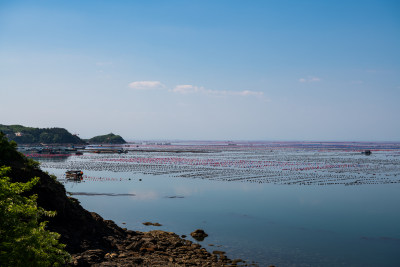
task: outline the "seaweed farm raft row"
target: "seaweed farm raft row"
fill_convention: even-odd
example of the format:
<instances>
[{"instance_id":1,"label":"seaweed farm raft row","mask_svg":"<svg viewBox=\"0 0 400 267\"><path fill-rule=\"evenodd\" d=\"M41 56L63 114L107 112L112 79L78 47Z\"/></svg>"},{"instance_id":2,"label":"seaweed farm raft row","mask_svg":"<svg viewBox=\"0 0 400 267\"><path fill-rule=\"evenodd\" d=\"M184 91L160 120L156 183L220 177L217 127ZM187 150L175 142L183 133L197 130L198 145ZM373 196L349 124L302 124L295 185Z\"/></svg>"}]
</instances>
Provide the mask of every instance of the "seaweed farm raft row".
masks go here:
<instances>
[{"instance_id":1,"label":"seaweed farm raft row","mask_svg":"<svg viewBox=\"0 0 400 267\"><path fill-rule=\"evenodd\" d=\"M128 172L137 174L158 175L165 175L178 178L193 178L226 181L237 181L253 183L267 183L293 185L330 185L335 184L350 185L400 183L400 149L386 149L372 150L372 154L367 156L354 149L350 151L337 149L331 150L322 150L318 147L312 149L284 148L280 149L268 147L258 148L246 146L218 146L218 150L206 152L203 146L185 146L180 153L175 153L179 147L175 146L174 151L165 150L137 151L131 151L126 154L86 154L82 156L73 155L63 160L45 160L41 163L44 168L92 170L97 171ZM202 153L192 153L197 149L201 149Z\"/></svg>"}]
</instances>

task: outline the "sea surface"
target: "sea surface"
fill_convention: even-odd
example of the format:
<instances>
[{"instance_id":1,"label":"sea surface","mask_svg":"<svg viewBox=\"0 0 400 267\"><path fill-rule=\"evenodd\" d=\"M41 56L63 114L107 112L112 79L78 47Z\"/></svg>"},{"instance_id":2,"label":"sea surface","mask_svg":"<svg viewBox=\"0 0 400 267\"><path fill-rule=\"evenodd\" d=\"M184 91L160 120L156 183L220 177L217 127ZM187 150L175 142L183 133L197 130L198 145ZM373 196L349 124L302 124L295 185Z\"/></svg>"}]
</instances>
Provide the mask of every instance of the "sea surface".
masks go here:
<instances>
[{"instance_id":1,"label":"sea surface","mask_svg":"<svg viewBox=\"0 0 400 267\"><path fill-rule=\"evenodd\" d=\"M67 191L80 201L83 207L115 222L122 227L134 230L147 231L156 229L174 232L200 244L209 251L224 250L231 259L241 258L249 263L255 262L261 266L400 266L400 144L396 143L240 142L177 142L162 144L130 144L122 147L129 152L125 154L99 154L85 152L81 155L29 155L41 161L43 170L55 175L64 184ZM82 182L72 182L65 178L65 170L82 170L84 174ZM189 234L196 229L202 229L209 235L202 243L192 239ZM160 227L142 225L147 221L161 223ZM362 154L367 149L371 150L371 155Z\"/></svg>"}]
</instances>

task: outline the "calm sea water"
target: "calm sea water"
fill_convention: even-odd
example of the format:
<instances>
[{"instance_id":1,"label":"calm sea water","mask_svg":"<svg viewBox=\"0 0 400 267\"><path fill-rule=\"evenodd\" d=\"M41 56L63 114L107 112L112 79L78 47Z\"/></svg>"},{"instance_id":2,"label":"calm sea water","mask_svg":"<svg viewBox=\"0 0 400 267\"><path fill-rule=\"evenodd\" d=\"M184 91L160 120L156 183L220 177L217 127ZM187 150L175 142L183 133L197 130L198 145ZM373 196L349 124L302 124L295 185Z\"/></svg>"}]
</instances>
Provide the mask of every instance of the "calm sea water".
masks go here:
<instances>
[{"instance_id":1,"label":"calm sea water","mask_svg":"<svg viewBox=\"0 0 400 267\"><path fill-rule=\"evenodd\" d=\"M356 153L343 152L294 151L274 150L270 158L263 152L245 149L239 151L216 151L199 155L191 153L177 155L170 152L129 153L125 155L89 155L82 157L73 156L65 159L55 158L42 159L43 169L56 175L65 185L67 191L79 194L75 196L86 209L97 212L106 219L114 220L118 225L129 229L144 231L158 229L175 232L190 239L190 233L196 229L203 229L210 235L201 244L208 250L224 250L230 258L240 258L250 262L255 261L261 266L400 266L400 209L399 156L398 151L377 151L374 157L367 158ZM271 167L275 173L274 184L266 175L264 180L249 169L250 176L243 180L226 178L243 175L242 165L236 165L238 159L250 161L262 158L267 162L273 157L282 164L276 168L276 164L255 168L257 172L262 168L271 177ZM290 172L291 181L305 181L314 178L313 182L307 185L290 183L286 180L288 164L283 162L307 164L315 167ZM63 175L67 169L78 167L84 171L85 179L81 183L66 182ZM204 158L224 161L226 166L205 164ZM79 193L133 194L129 196L83 195ZM145 226L141 223L146 221L162 223L161 227ZM345 186L361 178L369 182L359 185ZM195 159L196 164L188 164L187 159ZM237 176L225 169L236 169ZM348 158L338 164L337 158ZM333 178L341 182L333 184ZM320 166L333 166L328 169ZM328 182L332 185L319 185ZM204 164L198 164L199 158ZM228 158L231 165L226 165Z\"/></svg>"}]
</instances>

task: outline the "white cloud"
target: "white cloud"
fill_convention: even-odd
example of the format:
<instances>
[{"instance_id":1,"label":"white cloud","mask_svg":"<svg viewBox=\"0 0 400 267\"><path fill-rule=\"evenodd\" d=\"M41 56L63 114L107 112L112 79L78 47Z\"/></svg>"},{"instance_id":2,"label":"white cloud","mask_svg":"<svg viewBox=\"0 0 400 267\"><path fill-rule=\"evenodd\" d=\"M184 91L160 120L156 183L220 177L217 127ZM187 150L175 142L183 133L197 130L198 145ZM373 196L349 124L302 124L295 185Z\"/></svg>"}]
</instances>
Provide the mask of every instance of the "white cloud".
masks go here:
<instances>
[{"instance_id":1,"label":"white cloud","mask_svg":"<svg viewBox=\"0 0 400 267\"><path fill-rule=\"evenodd\" d=\"M161 83L162 82L156 81L138 81L134 82L131 82L129 85L130 88L140 90L147 90L151 89L162 88L166 86Z\"/></svg>"},{"instance_id":2,"label":"white cloud","mask_svg":"<svg viewBox=\"0 0 400 267\"><path fill-rule=\"evenodd\" d=\"M241 97L253 96L260 97L264 95L264 93L259 91L254 91L248 90L238 91L216 90L205 89L204 87L187 84L178 85L168 91L177 94L181 94L185 95L190 94L200 94L208 96L243 96ZM158 88L165 88L165 85L158 81L137 81L129 84L129 87L134 89L141 90L148 90Z\"/></svg>"},{"instance_id":3,"label":"white cloud","mask_svg":"<svg viewBox=\"0 0 400 267\"><path fill-rule=\"evenodd\" d=\"M204 87L200 87L192 85L179 85L174 88L175 89L169 90L172 92L182 94L187 94L200 93L205 95L222 96L263 96L263 92L252 91L248 90L240 91L233 91L219 90L215 90L205 89Z\"/></svg>"},{"instance_id":4,"label":"white cloud","mask_svg":"<svg viewBox=\"0 0 400 267\"><path fill-rule=\"evenodd\" d=\"M243 90L245 91L237 92L238 95L245 96L261 96L265 93L261 92L247 90Z\"/></svg>"},{"instance_id":5,"label":"white cloud","mask_svg":"<svg viewBox=\"0 0 400 267\"><path fill-rule=\"evenodd\" d=\"M311 82L317 82L321 81L321 79L317 77L310 77L309 80Z\"/></svg>"},{"instance_id":6,"label":"white cloud","mask_svg":"<svg viewBox=\"0 0 400 267\"><path fill-rule=\"evenodd\" d=\"M175 93L185 94L201 92L203 92L206 90L202 87L199 87L191 85L179 85L174 88L174 89L170 90Z\"/></svg>"},{"instance_id":7,"label":"white cloud","mask_svg":"<svg viewBox=\"0 0 400 267\"><path fill-rule=\"evenodd\" d=\"M306 78L300 78L298 81L301 83L305 83L320 82L322 79L318 77L313 76L309 76Z\"/></svg>"}]
</instances>

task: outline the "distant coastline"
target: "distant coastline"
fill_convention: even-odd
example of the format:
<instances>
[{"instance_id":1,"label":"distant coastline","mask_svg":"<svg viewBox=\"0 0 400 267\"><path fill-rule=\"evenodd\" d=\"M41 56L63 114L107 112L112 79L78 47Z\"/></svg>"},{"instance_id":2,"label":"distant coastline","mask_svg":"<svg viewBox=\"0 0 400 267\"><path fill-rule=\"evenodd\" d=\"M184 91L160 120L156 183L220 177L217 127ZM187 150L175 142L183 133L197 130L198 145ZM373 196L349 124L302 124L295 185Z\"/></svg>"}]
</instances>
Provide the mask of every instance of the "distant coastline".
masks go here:
<instances>
[{"instance_id":1,"label":"distant coastline","mask_svg":"<svg viewBox=\"0 0 400 267\"><path fill-rule=\"evenodd\" d=\"M93 137L89 139L81 139L77 134L73 134L64 128L44 128L28 127L20 125L4 125L0 124L0 132L3 132L8 139L8 140L13 141L20 145L74 145L97 144L125 144L126 142L120 135L116 135L112 133L104 135L100 135Z\"/></svg>"}]
</instances>

